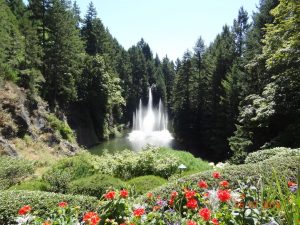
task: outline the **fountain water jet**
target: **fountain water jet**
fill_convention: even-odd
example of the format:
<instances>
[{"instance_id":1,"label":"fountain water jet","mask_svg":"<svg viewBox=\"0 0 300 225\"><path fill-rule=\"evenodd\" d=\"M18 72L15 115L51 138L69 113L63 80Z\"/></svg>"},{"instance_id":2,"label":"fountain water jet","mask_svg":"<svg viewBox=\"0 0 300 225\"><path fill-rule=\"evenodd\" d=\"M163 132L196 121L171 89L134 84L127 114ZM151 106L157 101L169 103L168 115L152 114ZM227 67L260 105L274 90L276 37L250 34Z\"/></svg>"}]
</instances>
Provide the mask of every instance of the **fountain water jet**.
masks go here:
<instances>
[{"instance_id":1,"label":"fountain water jet","mask_svg":"<svg viewBox=\"0 0 300 225\"><path fill-rule=\"evenodd\" d=\"M140 100L138 109L136 111L133 115L133 129L128 138L134 150L139 150L149 144L156 146L169 146L173 138L171 134L168 130L168 117L161 100L159 100L159 104L158 108L153 108L153 102L152 91L149 87L149 98L147 108L143 109L142 105L142 101Z\"/></svg>"}]
</instances>

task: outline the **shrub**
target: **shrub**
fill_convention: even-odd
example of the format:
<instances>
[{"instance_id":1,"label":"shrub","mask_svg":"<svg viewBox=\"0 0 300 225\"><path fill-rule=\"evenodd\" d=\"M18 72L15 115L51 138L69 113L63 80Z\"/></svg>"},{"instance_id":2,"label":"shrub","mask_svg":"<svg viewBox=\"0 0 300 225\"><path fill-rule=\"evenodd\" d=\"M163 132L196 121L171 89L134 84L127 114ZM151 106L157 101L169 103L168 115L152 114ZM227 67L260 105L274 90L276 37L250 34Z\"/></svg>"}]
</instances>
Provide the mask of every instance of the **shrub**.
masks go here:
<instances>
[{"instance_id":1,"label":"shrub","mask_svg":"<svg viewBox=\"0 0 300 225\"><path fill-rule=\"evenodd\" d=\"M39 216L45 216L47 219L47 213L52 209L56 207L58 203L63 201L67 202L71 206L80 206L82 212L90 210L95 210L97 206L97 199L93 197L76 195L67 195L36 191L4 191L0 193L0 224L15 224L14 219L18 211L21 207L25 205L29 205L37 212Z\"/></svg>"},{"instance_id":2,"label":"shrub","mask_svg":"<svg viewBox=\"0 0 300 225\"><path fill-rule=\"evenodd\" d=\"M129 150L125 150L121 152L113 154L113 155L105 153L97 159L97 169L101 172L99 173L108 174L124 179L129 179L135 177L146 175L153 175L160 176L166 178L177 172L176 171L179 164L179 159L173 156L161 154L159 148L150 147L145 150L138 152L134 152Z\"/></svg>"},{"instance_id":3,"label":"shrub","mask_svg":"<svg viewBox=\"0 0 300 225\"><path fill-rule=\"evenodd\" d=\"M258 162L263 161L270 158L275 156L280 157L293 156L300 155L300 149L293 149L282 147L276 147L276 148L261 150L251 153L246 157L245 162L246 163L254 163Z\"/></svg>"},{"instance_id":4,"label":"shrub","mask_svg":"<svg viewBox=\"0 0 300 225\"><path fill-rule=\"evenodd\" d=\"M37 191L45 191L49 189L49 184L48 184L41 180L30 180L28 181L22 182L21 184L15 185L9 188L9 190L20 190Z\"/></svg>"},{"instance_id":5,"label":"shrub","mask_svg":"<svg viewBox=\"0 0 300 225\"><path fill-rule=\"evenodd\" d=\"M47 119L50 125L54 130L58 131L62 138L74 143L75 141L75 135L73 131L65 121L62 121L57 118L54 114L49 114L47 117Z\"/></svg>"},{"instance_id":6,"label":"shrub","mask_svg":"<svg viewBox=\"0 0 300 225\"><path fill-rule=\"evenodd\" d=\"M150 175L146 176L143 176L134 178L126 182L131 186L133 186L137 194L141 194L145 193L149 191L166 183L167 181L161 177Z\"/></svg>"},{"instance_id":7,"label":"shrub","mask_svg":"<svg viewBox=\"0 0 300 225\"><path fill-rule=\"evenodd\" d=\"M49 191L65 193L67 191L69 182L80 178L89 176L95 173L95 169L93 163L93 158L91 154L86 153L82 153L72 157L66 158L60 160L47 171L43 176L43 180L50 184Z\"/></svg>"},{"instance_id":8,"label":"shrub","mask_svg":"<svg viewBox=\"0 0 300 225\"><path fill-rule=\"evenodd\" d=\"M81 178L70 183L68 192L74 194L80 194L94 196L99 198L105 193L107 189L111 189L111 188L115 189L119 189L125 186L124 185L124 184L120 179L112 177L108 175L98 174L97 174L87 177Z\"/></svg>"},{"instance_id":9,"label":"shrub","mask_svg":"<svg viewBox=\"0 0 300 225\"><path fill-rule=\"evenodd\" d=\"M207 170L212 169L212 167L207 161L203 161L203 160L199 158L195 158L191 153L185 151L181 151L162 147L163 148L159 148L159 154L167 156L173 156L179 159L179 164L183 164L188 167L187 168L186 171L191 171L195 172L195 171L199 172Z\"/></svg>"},{"instance_id":10,"label":"shrub","mask_svg":"<svg viewBox=\"0 0 300 225\"><path fill-rule=\"evenodd\" d=\"M263 179L263 180L273 176L272 167L278 172L280 177L288 178L285 180L296 180L297 173L297 169L299 165L299 157L289 156L291 157L279 158L271 158L259 163L252 163L240 165L233 165L225 167L221 170L222 179L226 180L232 185L229 187L233 188L238 187L238 182L242 180L248 179L254 184L258 182L258 180ZM154 190L154 193L159 194L163 196L165 192L166 193L170 193L170 191L178 189L181 183L195 183L200 180L204 180L208 182L213 182L212 174L213 170L209 170L211 171L206 171L179 179L175 182L164 185Z\"/></svg>"},{"instance_id":11,"label":"shrub","mask_svg":"<svg viewBox=\"0 0 300 225\"><path fill-rule=\"evenodd\" d=\"M14 185L25 179L27 177L31 175L34 171L34 166L32 162L22 159L18 159L7 156L1 156L0 159L0 190L6 189L13 185Z\"/></svg>"}]
</instances>

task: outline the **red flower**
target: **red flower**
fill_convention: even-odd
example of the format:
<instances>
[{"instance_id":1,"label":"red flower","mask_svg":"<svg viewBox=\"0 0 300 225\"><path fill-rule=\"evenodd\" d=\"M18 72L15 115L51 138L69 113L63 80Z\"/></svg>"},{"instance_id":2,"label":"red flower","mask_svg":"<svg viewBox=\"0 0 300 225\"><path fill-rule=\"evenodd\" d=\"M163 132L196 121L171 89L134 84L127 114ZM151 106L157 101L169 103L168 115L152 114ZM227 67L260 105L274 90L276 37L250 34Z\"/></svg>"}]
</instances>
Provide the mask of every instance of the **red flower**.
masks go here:
<instances>
[{"instance_id":1,"label":"red flower","mask_svg":"<svg viewBox=\"0 0 300 225\"><path fill-rule=\"evenodd\" d=\"M209 197L209 192L207 192L202 195L205 197Z\"/></svg>"},{"instance_id":2,"label":"red flower","mask_svg":"<svg viewBox=\"0 0 300 225\"><path fill-rule=\"evenodd\" d=\"M203 209L199 210L199 216L201 216L204 221L209 221L210 217L211 217L211 213L209 209L207 208L201 208Z\"/></svg>"},{"instance_id":3,"label":"red flower","mask_svg":"<svg viewBox=\"0 0 300 225\"><path fill-rule=\"evenodd\" d=\"M96 225L100 222L101 218L96 214L98 213L92 212L87 212L83 217L83 221L89 224L90 225Z\"/></svg>"},{"instance_id":4,"label":"red flower","mask_svg":"<svg viewBox=\"0 0 300 225\"><path fill-rule=\"evenodd\" d=\"M201 188L207 189L208 187L208 185L205 181L201 180L198 182L198 186Z\"/></svg>"},{"instance_id":5,"label":"red flower","mask_svg":"<svg viewBox=\"0 0 300 225\"><path fill-rule=\"evenodd\" d=\"M57 206L64 208L68 206L68 203L66 202L61 202L57 204L59 205Z\"/></svg>"},{"instance_id":6,"label":"red flower","mask_svg":"<svg viewBox=\"0 0 300 225\"><path fill-rule=\"evenodd\" d=\"M178 196L178 192L174 191L171 193L171 199L173 199L177 197Z\"/></svg>"},{"instance_id":7,"label":"red flower","mask_svg":"<svg viewBox=\"0 0 300 225\"><path fill-rule=\"evenodd\" d=\"M230 192L227 190L218 190L217 195L220 201L223 202L228 202L226 201L230 200L231 196Z\"/></svg>"},{"instance_id":8,"label":"red flower","mask_svg":"<svg viewBox=\"0 0 300 225\"><path fill-rule=\"evenodd\" d=\"M219 225L219 223L217 219L218 218L214 218L210 221L215 225Z\"/></svg>"},{"instance_id":9,"label":"red flower","mask_svg":"<svg viewBox=\"0 0 300 225\"><path fill-rule=\"evenodd\" d=\"M47 221L46 220L43 224L42 222L42 225L51 225L51 223Z\"/></svg>"},{"instance_id":10,"label":"red flower","mask_svg":"<svg viewBox=\"0 0 300 225\"><path fill-rule=\"evenodd\" d=\"M147 192L147 198L150 199L153 197L153 193L149 192L148 194Z\"/></svg>"},{"instance_id":11,"label":"red flower","mask_svg":"<svg viewBox=\"0 0 300 225\"><path fill-rule=\"evenodd\" d=\"M128 196L129 195L127 190L126 189L122 189L121 191L120 189L120 194L121 198L127 198Z\"/></svg>"},{"instance_id":12,"label":"red flower","mask_svg":"<svg viewBox=\"0 0 300 225\"><path fill-rule=\"evenodd\" d=\"M190 199L194 197L196 193L196 192L191 190L187 190L186 189L185 194L186 199Z\"/></svg>"},{"instance_id":13,"label":"red flower","mask_svg":"<svg viewBox=\"0 0 300 225\"><path fill-rule=\"evenodd\" d=\"M196 209L198 207L198 203L196 199L191 198L191 199L188 200L187 205L186 203L187 208L194 209Z\"/></svg>"},{"instance_id":14,"label":"red flower","mask_svg":"<svg viewBox=\"0 0 300 225\"><path fill-rule=\"evenodd\" d=\"M110 199L111 200L115 198L116 193L114 191L110 191L108 192L103 196L107 199Z\"/></svg>"},{"instance_id":15,"label":"red flower","mask_svg":"<svg viewBox=\"0 0 300 225\"><path fill-rule=\"evenodd\" d=\"M169 205L172 207L174 204L174 199L172 197L169 201Z\"/></svg>"},{"instance_id":16,"label":"red flower","mask_svg":"<svg viewBox=\"0 0 300 225\"><path fill-rule=\"evenodd\" d=\"M289 181L288 183L288 187L296 186L297 184L293 182Z\"/></svg>"},{"instance_id":17,"label":"red flower","mask_svg":"<svg viewBox=\"0 0 300 225\"><path fill-rule=\"evenodd\" d=\"M187 225L197 225L197 223L195 221L189 220L187 221Z\"/></svg>"},{"instance_id":18,"label":"red flower","mask_svg":"<svg viewBox=\"0 0 300 225\"><path fill-rule=\"evenodd\" d=\"M145 214L145 212L144 208L138 208L136 209L135 209L133 213L135 215L133 216L140 217L144 214Z\"/></svg>"},{"instance_id":19,"label":"red flower","mask_svg":"<svg viewBox=\"0 0 300 225\"><path fill-rule=\"evenodd\" d=\"M229 182L225 180L224 180L220 182L219 181L219 185L225 188L227 188L229 186Z\"/></svg>"},{"instance_id":20,"label":"red flower","mask_svg":"<svg viewBox=\"0 0 300 225\"><path fill-rule=\"evenodd\" d=\"M23 206L20 210L19 208L18 214L20 215L24 215L31 211L32 210L31 206L27 205Z\"/></svg>"},{"instance_id":21,"label":"red flower","mask_svg":"<svg viewBox=\"0 0 300 225\"><path fill-rule=\"evenodd\" d=\"M213 172L212 176L216 179L219 179L221 176L219 172Z\"/></svg>"}]
</instances>

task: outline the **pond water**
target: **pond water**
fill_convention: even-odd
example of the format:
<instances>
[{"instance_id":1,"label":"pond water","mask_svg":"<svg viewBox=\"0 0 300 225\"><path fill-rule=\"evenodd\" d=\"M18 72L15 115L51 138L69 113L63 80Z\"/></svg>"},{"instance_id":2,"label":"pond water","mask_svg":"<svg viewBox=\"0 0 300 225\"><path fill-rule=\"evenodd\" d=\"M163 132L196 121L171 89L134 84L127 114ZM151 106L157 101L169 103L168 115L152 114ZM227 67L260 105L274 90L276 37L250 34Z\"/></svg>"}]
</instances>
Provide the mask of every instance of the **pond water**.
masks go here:
<instances>
[{"instance_id":1,"label":"pond water","mask_svg":"<svg viewBox=\"0 0 300 225\"><path fill-rule=\"evenodd\" d=\"M117 137L107 141L105 141L89 149L89 151L93 154L101 155L104 151L105 150L106 150L110 153L114 153L119 152L125 149L134 150L132 151L137 151L140 149L136 149L136 147L129 141L128 136L128 135L123 136L125 137ZM174 149L178 149L178 145L175 140L172 140L168 145L168 147L170 147Z\"/></svg>"}]
</instances>

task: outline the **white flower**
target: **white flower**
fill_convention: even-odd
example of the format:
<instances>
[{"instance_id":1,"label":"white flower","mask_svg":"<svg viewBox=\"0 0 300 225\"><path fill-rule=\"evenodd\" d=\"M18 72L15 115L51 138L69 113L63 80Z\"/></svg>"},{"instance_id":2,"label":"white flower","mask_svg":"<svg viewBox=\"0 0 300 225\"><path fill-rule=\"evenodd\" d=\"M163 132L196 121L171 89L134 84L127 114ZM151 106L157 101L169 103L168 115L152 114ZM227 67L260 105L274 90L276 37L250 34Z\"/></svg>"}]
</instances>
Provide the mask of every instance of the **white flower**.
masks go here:
<instances>
[{"instance_id":1,"label":"white flower","mask_svg":"<svg viewBox=\"0 0 300 225\"><path fill-rule=\"evenodd\" d=\"M219 168L223 168L228 165L228 163L224 163L220 162L216 164L216 167Z\"/></svg>"},{"instance_id":2,"label":"white flower","mask_svg":"<svg viewBox=\"0 0 300 225\"><path fill-rule=\"evenodd\" d=\"M34 218L34 217L30 215L25 215L27 216L21 216L16 218L16 221L18 224L19 225L25 224L31 222Z\"/></svg>"},{"instance_id":3,"label":"white flower","mask_svg":"<svg viewBox=\"0 0 300 225\"><path fill-rule=\"evenodd\" d=\"M237 192L231 192L231 195L232 201L236 202L240 202L242 199L241 198L241 194Z\"/></svg>"},{"instance_id":4,"label":"white flower","mask_svg":"<svg viewBox=\"0 0 300 225\"><path fill-rule=\"evenodd\" d=\"M217 190L212 189L214 190L209 190L208 193L209 193L208 198L213 211L214 211L218 210L220 203L219 199L217 195Z\"/></svg>"}]
</instances>

